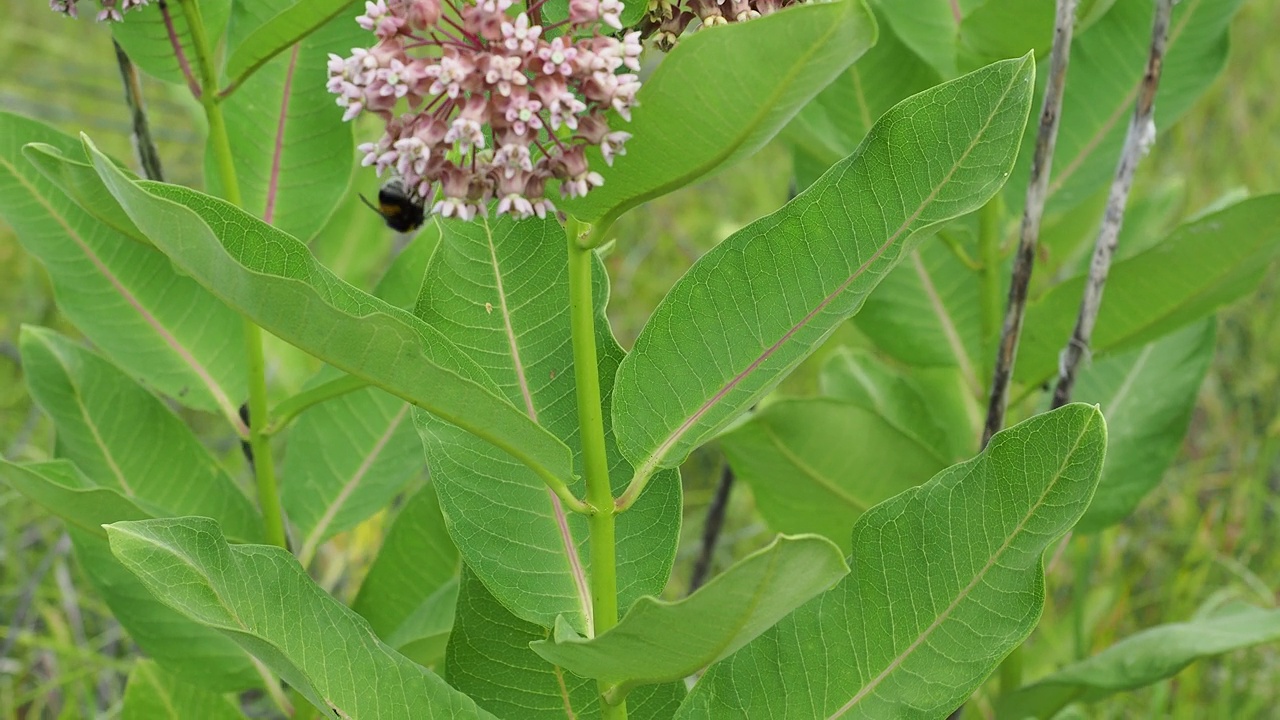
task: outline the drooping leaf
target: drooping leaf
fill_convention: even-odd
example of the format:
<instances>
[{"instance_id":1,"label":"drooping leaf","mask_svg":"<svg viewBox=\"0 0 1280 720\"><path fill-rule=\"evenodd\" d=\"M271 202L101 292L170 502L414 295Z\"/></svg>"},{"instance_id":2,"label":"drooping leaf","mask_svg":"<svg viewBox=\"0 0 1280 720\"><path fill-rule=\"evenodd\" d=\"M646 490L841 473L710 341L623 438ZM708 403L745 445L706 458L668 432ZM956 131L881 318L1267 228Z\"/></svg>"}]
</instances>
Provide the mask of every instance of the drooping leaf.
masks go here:
<instances>
[{"instance_id":1,"label":"drooping leaf","mask_svg":"<svg viewBox=\"0 0 1280 720\"><path fill-rule=\"evenodd\" d=\"M24 157L80 207L79 208L123 235L146 244L151 243L133 223L105 189L92 165L80 158L68 158L59 147L37 142L24 145L22 149ZM79 144L68 137L64 139L68 146L75 146L74 152L79 153Z\"/></svg>"},{"instance_id":2,"label":"drooping leaf","mask_svg":"<svg viewBox=\"0 0 1280 720\"><path fill-rule=\"evenodd\" d=\"M377 557L361 585L352 608L366 619L383 640L421 664L427 659L422 652L412 652L409 645L430 640L441 633L446 619L452 624L454 602L442 607L443 599L457 595L458 551L448 536L433 484L427 484L406 501L389 528Z\"/></svg>"},{"instance_id":3,"label":"drooping leaf","mask_svg":"<svg viewBox=\"0 0 1280 720\"><path fill-rule=\"evenodd\" d=\"M535 641L530 647L544 659L575 674L620 685L623 693L637 686L679 681L738 650L802 604L826 590L849 571L836 546L824 538L811 536L780 536L767 547L744 558L685 599L669 603L649 597L640 599L614 628L593 638L583 638L567 625L558 622L553 640Z\"/></svg>"},{"instance_id":4,"label":"drooping leaf","mask_svg":"<svg viewBox=\"0 0 1280 720\"><path fill-rule=\"evenodd\" d=\"M161 253L113 230L79 207L42 173L53 165L42 162L40 171L24 158L23 146L34 141L55 149L69 162L86 163L80 142L35 121L0 112L0 214L11 225L24 248L41 261L51 278L59 308L101 351L132 376L185 405L233 418L246 391L242 320L190 278L179 275ZM90 197L103 198L110 196L98 193Z\"/></svg>"},{"instance_id":5,"label":"drooping leaf","mask_svg":"<svg viewBox=\"0 0 1280 720\"><path fill-rule=\"evenodd\" d=\"M264 678L249 653L223 635L190 619L162 602L114 556L101 528L94 535L77 527L69 527L68 532L77 561L92 585L103 598L114 617L143 651L167 670L187 682L215 692L230 692L262 687Z\"/></svg>"},{"instance_id":6,"label":"drooping leaf","mask_svg":"<svg viewBox=\"0 0 1280 720\"><path fill-rule=\"evenodd\" d=\"M1199 389L1213 357L1215 344L1215 324L1210 318L1134 351L1096 361L1083 369L1073 394L1079 401L1099 403L1109 424L1108 455L1095 499L1077 527L1077 532L1097 531L1122 520L1130 514L1144 496L1158 484L1181 446L1189 425Z\"/></svg>"},{"instance_id":7,"label":"drooping leaf","mask_svg":"<svg viewBox=\"0 0 1280 720\"><path fill-rule=\"evenodd\" d=\"M1147 58L1154 6L1147 0L1119 0L1086 32L1075 35L1047 199L1047 212L1063 212L1085 200L1111 179L1128 127ZM1156 104L1155 122L1160 132L1166 132L1209 87L1225 65L1228 51L1227 27L1243 0L1187 0L1174 6ZM1035 127L1027 129L1022 153L1006 187L1005 202L1012 212L1020 214L1025 198ZM1035 105L1039 107L1044 85L1041 81Z\"/></svg>"},{"instance_id":8,"label":"drooping leaf","mask_svg":"<svg viewBox=\"0 0 1280 720\"><path fill-rule=\"evenodd\" d=\"M943 471L929 482L881 504L858 519L853 531L852 572L833 589L806 604L748 645L706 672L683 704L679 718L940 718L953 711L1032 630L1042 610L1044 594L1043 551L1081 517L1098 482L1107 432L1097 408L1073 404L1027 420L996 435L982 455Z\"/></svg>"},{"instance_id":9,"label":"drooping leaf","mask_svg":"<svg viewBox=\"0 0 1280 720\"><path fill-rule=\"evenodd\" d=\"M260 67L222 103L244 209L305 243L321 229L346 193L356 158L351 124L342 121L342 113L325 86L328 53L349 53L352 47L367 42L368 34L355 23L351 2L291 2L287 0L235 0L232 28L245 25L266 33L281 16L325 13L336 16ZM210 188L219 187L212 149L206 151L206 177Z\"/></svg>"},{"instance_id":10,"label":"drooping leaf","mask_svg":"<svg viewBox=\"0 0 1280 720\"><path fill-rule=\"evenodd\" d=\"M157 661L147 659L138 659L130 672L126 687L121 718L125 720L243 720L244 716L229 697L213 693L186 682L165 671Z\"/></svg>"},{"instance_id":11,"label":"drooping leaf","mask_svg":"<svg viewBox=\"0 0 1280 720\"><path fill-rule=\"evenodd\" d=\"M127 13L126 22L112 23L110 27L114 38L127 53L134 64L149 74L166 82L185 85L186 81L174 47L171 32L179 41L184 57L191 67L193 74L198 74L195 64L195 52L183 3L171 1L166 3L150 3ZM209 42L216 44L226 27L231 7L231 0L205 0L199 6ZM166 10L170 18L168 26L163 16Z\"/></svg>"},{"instance_id":12,"label":"drooping leaf","mask_svg":"<svg viewBox=\"0 0 1280 720\"><path fill-rule=\"evenodd\" d=\"M277 55L287 52L291 46L315 33L349 7L357 3L353 0L313 0L306 2L276 3L233 2L232 26L228 34L228 58L224 72L230 81L250 73L255 72ZM351 47L343 47L334 52L349 52Z\"/></svg>"},{"instance_id":13,"label":"drooping leaf","mask_svg":"<svg viewBox=\"0 0 1280 720\"><path fill-rule=\"evenodd\" d=\"M1280 610L1237 606L1212 617L1152 627L1122 640L1094 656L1075 663L999 699L996 707L999 718L1037 718L1048 720L1069 703L1091 703L1118 692L1141 688L1173 676L1197 660L1235 650L1280 640Z\"/></svg>"},{"instance_id":14,"label":"drooping leaf","mask_svg":"<svg viewBox=\"0 0 1280 720\"><path fill-rule=\"evenodd\" d=\"M261 538L262 518L239 488L183 422L162 401L138 385L103 358L48 329L24 325L19 342L27 384L33 398L53 420L57 428L60 451L99 487L113 489L153 515L201 514L218 519L232 536L246 541Z\"/></svg>"},{"instance_id":15,"label":"drooping leaf","mask_svg":"<svg viewBox=\"0 0 1280 720\"><path fill-rule=\"evenodd\" d=\"M823 398L781 400L768 406L720 438L720 444L738 478L750 485L759 511L773 530L790 533L818 532L848 552L850 534L855 520L875 505L925 481L949 464L934 448L896 428L879 415L849 402Z\"/></svg>"},{"instance_id":16,"label":"drooping leaf","mask_svg":"<svg viewBox=\"0 0 1280 720\"><path fill-rule=\"evenodd\" d=\"M791 8L751 22L718 27L686 37L645 82L638 95L632 121L618 126L635 137L627 143L626 154L600 170L605 182L582 199L559 203L567 212L584 221L606 225L631 208L683 186L764 146L805 104L876 41L876 21L862 0L840 0ZM601 164L598 153L593 153L593 166Z\"/></svg>"},{"instance_id":17,"label":"drooping leaf","mask_svg":"<svg viewBox=\"0 0 1280 720\"><path fill-rule=\"evenodd\" d=\"M599 690L595 681L579 677L547 662L530 649L530 643L544 640L551 634L549 630L515 617L489 593L482 582L464 566L462 574L455 625L448 645L445 670L449 683L476 700L479 705L501 717L525 720L561 720L570 717L580 720L595 720L602 717ZM627 697L628 720L670 720L685 695L683 681L639 688Z\"/></svg>"},{"instance_id":18,"label":"drooping leaf","mask_svg":"<svg viewBox=\"0 0 1280 720\"><path fill-rule=\"evenodd\" d=\"M1162 242L1111 267L1090 350L1096 357L1142 346L1210 314L1222 306L1251 292L1280 251L1280 194L1256 197L1184 224ZM1079 276L1056 286L1036 302L1029 304L1014 377L1028 384L1038 384L1056 373L1059 353L1076 320L1085 277Z\"/></svg>"},{"instance_id":19,"label":"drooping leaf","mask_svg":"<svg viewBox=\"0 0 1280 720\"><path fill-rule=\"evenodd\" d=\"M564 232L554 220L500 220L469 224L446 223L443 241L428 271L416 312L429 324L451 338L492 377L507 397L578 453L578 425L570 328L567 249ZM428 461L449 529L465 561L501 603L523 619L550 628L561 613L582 633L591 626L587 518L566 510L538 478L503 453L443 422L422 416L418 424L427 449ZM625 608L639 596L660 594L668 577L678 541L681 503L678 475L673 471L656 478L654 495L616 519L617 577L620 607ZM623 354L604 318L609 289L602 264L595 261L593 290L600 380L607 418L613 378ZM622 493L633 471L615 448L611 427L606 427L606 445L614 494ZM582 498L582 481L569 485Z\"/></svg>"},{"instance_id":20,"label":"drooping leaf","mask_svg":"<svg viewBox=\"0 0 1280 720\"><path fill-rule=\"evenodd\" d=\"M560 478L571 477L571 456L565 445L491 390L490 381L447 338L408 313L347 285L317 263L302 243L225 202L185 188L157 183L135 183L113 168L104 156L89 144L93 161L109 190L141 230L178 265L230 305L282 339L343 370L484 437Z\"/></svg>"},{"instance_id":21,"label":"drooping leaf","mask_svg":"<svg viewBox=\"0 0 1280 720\"><path fill-rule=\"evenodd\" d=\"M116 489L96 485L68 459L18 464L0 457L0 479L15 490L66 521L76 557L93 586L105 600L113 615L147 654L190 683L216 691L244 690L262 683L248 656L227 639L191 622L161 604L111 555L102 525L116 521L149 519L156 516Z\"/></svg>"},{"instance_id":22,"label":"drooping leaf","mask_svg":"<svg viewBox=\"0 0 1280 720\"><path fill-rule=\"evenodd\" d=\"M12 488L85 533L105 538L105 532L101 526L115 521L148 519L154 516L117 488L99 486L88 478L69 460L57 460L28 463L14 463L0 456L0 477Z\"/></svg>"},{"instance_id":23,"label":"drooping leaf","mask_svg":"<svg viewBox=\"0 0 1280 720\"><path fill-rule=\"evenodd\" d=\"M1002 62L909 98L884 115L858 150L778 212L742 229L701 258L668 294L648 322L619 371L615 422L622 451L642 476L656 468L678 465L689 452L769 391L844 320L858 311L872 289L906 255L919 231L979 207L999 189L1012 162L1029 108L1033 62L1025 58Z\"/></svg>"},{"instance_id":24,"label":"drooping leaf","mask_svg":"<svg viewBox=\"0 0 1280 720\"><path fill-rule=\"evenodd\" d=\"M387 720L415 718L492 718L434 674L425 671L378 640L366 622L317 586L289 552L273 546L227 544L215 522L206 518L180 518L112 524L107 529L113 553L161 600L190 619L221 632L261 660L324 713L324 717Z\"/></svg>"}]
</instances>

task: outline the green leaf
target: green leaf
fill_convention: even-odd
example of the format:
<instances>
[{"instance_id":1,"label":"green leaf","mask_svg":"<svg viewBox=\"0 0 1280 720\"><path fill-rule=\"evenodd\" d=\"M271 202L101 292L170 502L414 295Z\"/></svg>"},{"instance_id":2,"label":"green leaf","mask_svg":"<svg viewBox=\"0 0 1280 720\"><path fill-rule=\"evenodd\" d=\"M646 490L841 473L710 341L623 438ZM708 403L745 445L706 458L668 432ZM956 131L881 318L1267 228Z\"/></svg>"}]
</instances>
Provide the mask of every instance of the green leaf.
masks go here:
<instances>
[{"instance_id":1,"label":"green leaf","mask_svg":"<svg viewBox=\"0 0 1280 720\"><path fill-rule=\"evenodd\" d=\"M495 396L484 373L455 348L446 337L407 313L342 282L317 263L304 244L223 201L181 187L156 183L136 184L115 169L91 144L92 159L104 181L130 217L173 261L233 307L276 336L345 371L482 436L558 478L571 477L571 456L565 445L509 403Z\"/></svg>"},{"instance_id":2,"label":"green leaf","mask_svg":"<svg viewBox=\"0 0 1280 720\"><path fill-rule=\"evenodd\" d=\"M1096 356L1137 348L1212 313L1224 305L1253 292L1280 249L1280 194L1256 197L1182 225L1165 241L1112 266L1090 349ZM1081 276L1057 285L1036 302L1029 304L1014 377L1028 384L1039 384L1056 373L1058 354L1074 326L1085 278Z\"/></svg>"},{"instance_id":3,"label":"green leaf","mask_svg":"<svg viewBox=\"0 0 1280 720\"><path fill-rule=\"evenodd\" d=\"M154 660L138 659L130 672L125 690L122 720L243 720L244 716L230 699L185 682L166 671Z\"/></svg>"},{"instance_id":4,"label":"green leaf","mask_svg":"<svg viewBox=\"0 0 1280 720\"><path fill-rule=\"evenodd\" d=\"M116 231L130 238L149 245L150 241L142 234L105 189L92 165L80 159L67 157L60 148L44 143L30 143L22 147L23 156L83 210ZM75 148L74 152L79 155L80 145L67 136L66 144ZM131 172L127 168L121 167L127 173Z\"/></svg>"},{"instance_id":5,"label":"green leaf","mask_svg":"<svg viewBox=\"0 0 1280 720\"><path fill-rule=\"evenodd\" d=\"M1264 643L1280 641L1280 610L1238 606L1214 617L1152 627L1122 640L1096 655L1068 666L1042 679L1001 697L996 706L998 717L1019 720L1025 718L1051 718L1069 703L1090 703L1119 692L1140 688L1173 676L1196 660Z\"/></svg>"},{"instance_id":6,"label":"green leaf","mask_svg":"<svg viewBox=\"0 0 1280 720\"><path fill-rule=\"evenodd\" d=\"M352 607L367 620L380 637L421 664L428 665L422 652L411 652L408 646L427 641L440 634L446 618L451 626L455 602L442 607L443 598L457 595L458 551L448 536L433 483L427 484L406 501L388 530L378 554L361 585Z\"/></svg>"},{"instance_id":7,"label":"green leaf","mask_svg":"<svg viewBox=\"0 0 1280 720\"><path fill-rule=\"evenodd\" d=\"M113 555L101 528L94 535L75 527L69 527L68 531L77 561L92 585L103 598L114 617L143 651L167 670L187 682L215 692L231 692L263 687L263 673L250 655L225 636L186 617L163 603Z\"/></svg>"},{"instance_id":8,"label":"green leaf","mask_svg":"<svg viewBox=\"0 0 1280 720\"><path fill-rule=\"evenodd\" d=\"M766 394L844 320L857 312L873 288L907 253L922 230L979 207L998 190L1011 166L1029 109L1033 69L1030 57L1002 62L907 99L883 116L857 151L778 212L749 225L703 256L674 287L651 317L619 371L615 420L621 450L643 477L654 468L676 466L693 449Z\"/></svg>"},{"instance_id":9,"label":"green leaf","mask_svg":"<svg viewBox=\"0 0 1280 720\"><path fill-rule=\"evenodd\" d=\"M965 430L974 428L980 419L967 417L967 404L959 396L960 382L949 372L915 368L900 372L867 352L841 347L833 353L820 370L819 383L824 396L848 402L876 414L897 431L914 439L950 464L966 458L978 444L977 438ZM947 392L946 385L952 386L952 392Z\"/></svg>"},{"instance_id":10,"label":"green leaf","mask_svg":"<svg viewBox=\"0 0 1280 720\"><path fill-rule=\"evenodd\" d=\"M576 674L620 685L622 694L637 686L679 681L737 651L805 602L826 590L849 571L835 544L817 536L779 536L768 547L749 555L685 599L669 603L649 596L638 601L614 628L593 638L584 638L566 624L557 623L554 639L531 643L532 649L545 659Z\"/></svg>"},{"instance_id":11,"label":"green leaf","mask_svg":"<svg viewBox=\"0 0 1280 720\"><path fill-rule=\"evenodd\" d=\"M1074 40L1047 200L1048 213L1063 212L1087 199L1111 179L1133 111L1133 103L1146 66L1154 5L1148 0L1120 0L1085 33L1078 33ZM1243 0L1189 0L1175 4L1164 58L1162 78L1156 98L1156 124L1165 133L1213 83L1225 65L1228 52L1227 28ZM1006 187L1005 202L1013 213L1020 213L1025 200L1035 129L1027 128L1023 152ZM1036 108L1041 104L1043 81L1037 91Z\"/></svg>"},{"instance_id":12,"label":"green leaf","mask_svg":"<svg viewBox=\"0 0 1280 720\"><path fill-rule=\"evenodd\" d=\"M882 282L854 322L884 353L905 364L918 367L955 367L963 378L970 394L976 397L985 397L984 357L988 347L993 354L995 337L986 347L982 340L982 306L980 279L939 236L927 240ZM976 243L965 243L970 250L976 249Z\"/></svg>"},{"instance_id":13,"label":"green leaf","mask_svg":"<svg viewBox=\"0 0 1280 720\"><path fill-rule=\"evenodd\" d=\"M501 717L525 720L563 720L567 717L582 720L594 720L602 717L599 690L595 681L579 677L550 664L530 649L530 643L546 640L549 630L515 617L489 593L482 582L464 566L459 594L457 616L448 647L445 669L449 683L476 700L479 705ZM683 681L639 688L627 697L628 720L668 720L673 717L685 693Z\"/></svg>"},{"instance_id":14,"label":"green leaf","mask_svg":"<svg viewBox=\"0 0 1280 720\"><path fill-rule=\"evenodd\" d=\"M287 480L282 490L282 502L299 535L298 557L307 566L324 540L353 527L388 504L406 484L426 470L422 446L415 431L408 403L377 388L366 388L331 399L305 412L290 429L282 473ZM327 367L307 386L312 386L344 376L341 372Z\"/></svg>"},{"instance_id":15,"label":"green leaf","mask_svg":"<svg viewBox=\"0 0 1280 720\"><path fill-rule=\"evenodd\" d=\"M85 533L106 537L102 525L121 520L136 520L152 518L153 514L115 488L97 486L73 462L66 460L26 463L14 463L0 456L0 477L12 488Z\"/></svg>"},{"instance_id":16,"label":"green leaf","mask_svg":"<svg viewBox=\"0 0 1280 720\"><path fill-rule=\"evenodd\" d=\"M326 88L328 53L349 53L352 47L367 42L368 34L354 22L355 11L342 12L353 3L347 1L335 10L333 1L291 3L287 0L236 0L234 23L261 24L264 32L283 14L341 13L278 56L266 62L222 103L244 209L296 238L307 242L323 227L347 192L356 158L351 124L342 121L342 112ZM205 154L207 184L211 189L220 186L211 148Z\"/></svg>"},{"instance_id":17,"label":"green leaf","mask_svg":"<svg viewBox=\"0 0 1280 720\"><path fill-rule=\"evenodd\" d=\"M166 82L185 85L186 81L162 15L163 8L170 14L173 30L181 45L185 57L195 74L195 53L183 4L172 0L166 3L153 2L129 12L122 23L112 23L110 27L114 38L137 66L149 74ZM231 0L201 0L199 7L210 42L215 44L226 27L231 8Z\"/></svg>"},{"instance_id":18,"label":"green leaf","mask_svg":"<svg viewBox=\"0 0 1280 720\"><path fill-rule=\"evenodd\" d=\"M185 405L234 418L245 391L242 320L189 278L177 274L169 260L156 250L133 241L97 220L105 211L86 213L42 173L52 167L52 157L37 170L22 157L24 144L36 141L56 150L67 162L84 163L84 153L79 141L20 116L0 112L0 215L12 226L24 248L42 262L49 275L60 310L99 349L132 376ZM98 193L87 196L110 197Z\"/></svg>"},{"instance_id":19,"label":"green leaf","mask_svg":"<svg viewBox=\"0 0 1280 720\"><path fill-rule=\"evenodd\" d=\"M277 55L287 51L291 46L314 33L356 3L355 0L309 0L283 3L239 2L234 3L233 26L229 32L228 45L228 58L224 74L233 81L255 71ZM350 47L343 47L339 52L349 52Z\"/></svg>"},{"instance_id":20,"label":"green leaf","mask_svg":"<svg viewBox=\"0 0 1280 720\"><path fill-rule=\"evenodd\" d=\"M19 342L27 384L33 398L56 423L60 451L100 487L112 488L149 513L177 515L198 513L217 518L235 538L253 540L261 537L262 521L260 515L230 477L173 411L103 358L52 331L24 325Z\"/></svg>"},{"instance_id":21,"label":"green leaf","mask_svg":"<svg viewBox=\"0 0 1280 720\"><path fill-rule=\"evenodd\" d=\"M261 685L261 678L248 656L226 638L187 620L159 602L111 555L102 525L117 521L149 519L155 516L116 489L97 486L68 460L18 464L0 458L0 480L66 521L76 557L95 589L99 592L118 621L147 654L190 683L216 691L241 690Z\"/></svg>"},{"instance_id":22,"label":"green leaf","mask_svg":"<svg viewBox=\"0 0 1280 720\"><path fill-rule=\"evenodd\" d=\"M877 6L885 14L889 25L916 54L927 62L944 78L951 78L957 75L956 57L959 31L964 19L969 13L990 0L881 0Z\"/></svg>"},{"instance_id":23,"label":"green leaf","mask_svg":"<svg viewBox=\"0 0 1280 720\"><path fill-rule=\"evenodd\" d=\"M1097 408L1074 404L1032 418L997 434L980 456L945 470L929 482L881 504L858 519L853 531L852 572L833 589L806 604L748 645L706 672L683 704L679 718L841 717L846 718L941 718L959 706L1013 648L1019 646L1039 620L1044 598L1043 552L1081 517L1097 484L1106 442L1105 424Z\"/></svg>"},{"instance_id":24,"label":"green leaf","mask_svg":"<svg viewBox=\"0 0 1280 720\"><path fill-rule=\"evenodd\" d=\"M635 136L627 144L626 155L616 159L611 167L600 167L598 152L593 155L593 166L598 166L605 183L581 199L559 203L564 210L582 220L606 226L630 208L686 185L708 173L759 150L805 104L876 41L876 24L863 0L840 0L791 8L751 22L718 27L685 37L643 84L631 122L617 126Z\"/></svg>"},{"instance_id":25,"label":"green leaf","mask_svg":"<svg viewBox=\"0 0 1280 720\"><path fill-rule=\"evenodd\" d=\"M394 720L401 718L476 718L492 716L478 709L471 700L377 640L367 623L316 585L289 553L275 546L228 546L216 523L206 518L182 518L112 524L107 529L113 553L162 601L193 620L219 631L259 658L330 718Z\"/></svg>"},{"instance_id":26,"label":"green leaf","mask_svg":"<svg viewBox=\"0 0 1280 720\"><path fill-rule=\"evenodd\" d=\"M894 427L878 414L848 402L824 398L779 400L720 438L720 444L737 477L751 487L759 511L771 528L786 533L818 532L847 551L854 521L873 506L925 481L949 464L932 447Z\"/></svg>"},{"instance_id":27,"label":"green leaf","mask_svg":"<svg viewBox=\"0 0 1280 720\"><path fill-rule=\"evenodd\" d=\"M1030 51L1040 59L1047 54L1052 44L1055 15L1055 0L986 0L963 19L958 29L957 58L960 71L968 71L1003 58L1018 56Z\"/></svg>"},{"instance_id":28,"label":"green leaf","mask_svg":"<svg viewBox=\"0 0 1280 720\"><path fill-rule=\"evenodd\" d=\"M877 11L878 40L871 48L804 107L783 131L783 137L800 151L812 157L825 169L854 151L879 117L900 101L941 82L938 73L907 47L884 20L882 11ZM816 175L802 183L806 188Z\"/></svg>"},{"instance_id":29,"label":"green leaf","mask_svg":"<svg viewBox=\"0 0 1280 720\"><path fill-rule=\"evenodd\" d=\"M1179 450L1190 423L1199 388L1213 358L1215 345L1215 323L1210 319L1195 324L1135 351L1107 358L1091 364L1083 370L1073 393L1079 401L1099 403L1108 422L1109 433L1108 454L1097 494L1077 527L1077 532L1094 532L1121 521L1131 513L1142 498L1158 484Z\"/></svg>"},{"instance_id":30,"label":"green leaf","mask_svg":"<svg viewBox=\"0 0 1280 720\"><path fill-rule=\"evenodd\" d=\"M563 231L555 220L512 221L505 219L472 223L445 223L443 240L428 271L415 313L455 342L492 377L507 398L570 447L579 450L573 355L570 338L567 243ZM585 516L568 512L542 482L507 455L449 425L419 414L419 429L427 449L428 461L448 527L466 563L503 604L524 620L549 628L562 613L582 633L591 627L589 532ZM676 551L681 513L679 476L673 470L656 479L654 495L616 518L618 594L622 609L642 595L657 595L665 586ZM612 335L605 314L609 290L603 264L594 262L594 289L598 358L605 417L609 416L612 382L623 352ZM604 428L613 493L620 494L632 476L632 469L617 451L611 427ZM583 483L571 484L581 498Z\"/></svg>"}]
</instances>

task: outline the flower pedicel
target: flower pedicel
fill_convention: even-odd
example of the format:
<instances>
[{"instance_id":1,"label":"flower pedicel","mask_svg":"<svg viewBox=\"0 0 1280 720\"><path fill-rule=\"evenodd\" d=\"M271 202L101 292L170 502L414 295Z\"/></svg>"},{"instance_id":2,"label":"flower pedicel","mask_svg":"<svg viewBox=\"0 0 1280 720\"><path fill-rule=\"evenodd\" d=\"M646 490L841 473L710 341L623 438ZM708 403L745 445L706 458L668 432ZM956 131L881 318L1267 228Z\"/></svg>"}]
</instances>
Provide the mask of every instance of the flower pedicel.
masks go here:
<instances>
[{"instance_id":1,"label":"flower pedicel","mask_svg":"<svg viewBox=\"0 0 1280 720\"><path fill-rule=\"evenodd\" d=\"M606 113L611 109L628 121L639 86L640 33L626 33L621 40L600 34L601 24L621 30L619 0L570 0L567 20L543 26L538 21L544 0L535 0L526 11L512 14L512 0L444 0L380 0L365 3L366 11L356 21L379 38L374 48L353 50L349 58L330 55L328 89L337 95L347 121L363 113L376 113L387 125L379 142L360 145L364 165L375 165L380 175L389 170L436 215L470 220L496 199L496 212L518 218L543 217L555 208L545 195L548 180L558 180L562 197L581 197L604 181L587 163L586 148L598 147L607 163L621 153L630 134L610 128ZM403 98L412 111L396 116L393 111Z\"/></svg>"}]
</instances>

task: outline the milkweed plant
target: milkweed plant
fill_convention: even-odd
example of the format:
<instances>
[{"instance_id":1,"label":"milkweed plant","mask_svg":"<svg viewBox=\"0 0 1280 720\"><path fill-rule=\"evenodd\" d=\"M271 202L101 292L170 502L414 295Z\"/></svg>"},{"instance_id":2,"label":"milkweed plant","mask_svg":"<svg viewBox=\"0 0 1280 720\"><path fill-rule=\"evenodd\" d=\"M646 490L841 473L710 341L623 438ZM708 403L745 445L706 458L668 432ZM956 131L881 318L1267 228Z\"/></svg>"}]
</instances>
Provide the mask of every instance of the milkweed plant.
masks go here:
<instances>
[{"instance_id":1,"label":"milkweed plant","mask_svg":"<svg viewBox=\"0 0 1280 720\"><path fill-rule=\"evenodd\" d=\"M1234 2L1058 1L1052 25L1040 3L903 3L878 0L99 0L94 13L118 45L138 157L109 157L92 138L3 111L0 213L49 274L59 309L79 335L25 325L18 342L28 393L56 427L57 444L0 460L3 481L64 521L79 565L133 644L123 718L857 718L1038 717L1162 680L1199 657L1280 637L1278 611L1238 606L1126 640L1083 660L1034 641L1054 557L1129 515L1174 459L1215 344L1213 313L1252 290L1280 242L1280 197L1259 195L1121 230L1126 208L1149 202L1131 180L1151 141L1207 88L1214 74L1160 75L1222 65ZM671 287L625 351L606 316L612 255L639 241L622 215L663 212L652 201L720 171L757 172L756 152L771 143L794 161L767 181L791 189L791 200L711 246ZM165 182L136 73L189 89L206 122L204 182L198 189ZM682 468L724 467L719 494L682 543ZM771 537L733 558L715 547L726 507L758 517ZM385 269L377 283L328 265L318 248L339 246ZM672 571L682 547L701 557L694 580ZM52 0L52 9L75 18L77 0Z\"/></svg>"}]
</instances>

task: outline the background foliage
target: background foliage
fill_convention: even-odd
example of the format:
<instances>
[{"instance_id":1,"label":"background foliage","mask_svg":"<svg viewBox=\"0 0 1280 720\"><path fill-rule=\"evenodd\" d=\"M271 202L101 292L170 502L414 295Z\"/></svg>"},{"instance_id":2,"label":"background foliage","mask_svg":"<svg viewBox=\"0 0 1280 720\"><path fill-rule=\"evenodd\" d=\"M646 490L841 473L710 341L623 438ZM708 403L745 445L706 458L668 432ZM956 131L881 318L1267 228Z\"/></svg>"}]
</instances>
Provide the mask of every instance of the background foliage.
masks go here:
<instances>
[{"instance_id":1,"label":"background foliage","mask_svg":"<svg viewBox=\"0 0 1280 720\"><path fill-rule=\"evenodd\" d=\"M1183 621L1232 599L1273 608L1280 599L1280 435L1280 334L1279 279L1273 271L1258 293L1220 315L1217 350L1192 417L1191 431L1164 482L1125 523L1080 542L1049 564L1051 594L1043 620L1025 654L1030 679L1158 623ZM6 486L0 486L0 718L29 702L57 704L70 717L87 716L92 696L118 707L132 651L81 569L70 561L62 525ZM1250 0L1234 20L1228 69L1176 129L1163 133L1140 171L1139 191L1167 198L1167 219L1187 218L1242 187L1254 193L1280 190L1280 51L1271 34L1280 24L1280 4ZM786 198L790 161L786 150L773 144L735 171L673 194L619 220L615 234L630 239L606 259L614 287L609 312L622 345L628 348L661 297L693 261L740 226L778 207ZM4 0L0 49L0 107L51 123L67 132L88 131L110 155L129 158L128 120L107 34L89 22L70 23L47 11L46 3ZM1170 681L1089 707L1095 717L1268 717L1280 700L1280 650L1273 644L1196 664ZM46 275L5 228L0 230L0 450L11 460L41 460L52 430L24 391L18 353L18 326L28 322L73 331L57 317ZM310 246L334 273L366 288L380 272L393 240L350 194ZM200 112L184 88L145 82L152 124L170 182L201 184ZM720 454L713 448L695 453L684 466L686 513L671 596L681 596L701 531L702 516L719 472ZM739 483L715 566L721 569L770 541L747 487ZM346 552L327 565L320 582L344 598L338 579L372 555L383 529L378 517L340 537ZM268 347L273 388L283 397L311 377L316 362L280 342ZM813 372L796 374L782 386L792 396L816 393L819 378ZM847 325L836 334L840 342L859 345L858 330ZM230 444L215 450L225 462L236 462L240 448ZM362 247L339 243L345 229L367 241ZM165 679L145 664L133 672L161 684ZM368 195L375 181L363 173L355 184Z\"/></svg>"}]
</instances>

